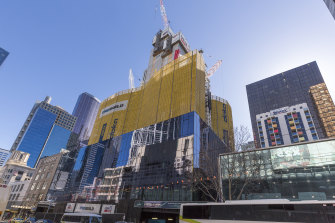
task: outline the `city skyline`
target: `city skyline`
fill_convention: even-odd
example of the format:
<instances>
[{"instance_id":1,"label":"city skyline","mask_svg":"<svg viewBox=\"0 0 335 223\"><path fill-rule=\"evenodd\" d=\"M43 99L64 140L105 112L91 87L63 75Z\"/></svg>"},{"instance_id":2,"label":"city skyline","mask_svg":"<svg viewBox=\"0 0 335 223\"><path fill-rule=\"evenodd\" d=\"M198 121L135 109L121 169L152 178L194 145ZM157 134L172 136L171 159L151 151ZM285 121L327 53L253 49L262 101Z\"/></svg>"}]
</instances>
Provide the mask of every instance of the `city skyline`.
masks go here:
<instances>
[{"instance_id":1,"label":"city skyline","mask_svg":"<svg viewBox=\"0 0 335 223\"><path fill-rule=\"evenodd\" d=\"M128 71L131 66L134 72L137 87L147 64L152 36L162 27L158 1L152 1L143 3L125 4L115 5L106 1L92 8L97 12L101 10L101 15L80 20L90 8L90 3L84 2L76 12L64 6L76 6L76 3L50 4L36 17L23 13L15 19L8 14L15 10L21 10L9 2L1 4L10 8L5 10L0 9L0 16L14 19L7 24L0 22L3 28L2 46L12 54L1 67L0 72L4 86L1 91L0 102L5 105L0 120L0 148L9 149L36 99L51 95L54 99L55 103L71 111L79 94L86 91L99 98L103 99L118 91L128 89ZM335 23L323 1L313 1L303 5L289 1L265 3L265 1L252 5L243 1L228 3L215 2L210 5L198 2L192 6L193 12L185 12L181 9L190 3L167 1L166 6L171 24L175 31L183 30L193 50L203 48L206 62L209 68L218 59L223 59L223 65L211 79L212 92L228 100L232 106L235 127L241 124L251 127L246 96L245 85L315 60L318 64L333 98L335 92L334 79L335 67L332 63L335 51L331 41L335 36ZM50 19L44 22L37 22L36 18L45 18L48 13L57 13L55 6L64 9L61 21ZM113 9L114 6L131 12L132 18L116 13L114 18L108 10ZM266 7L277 8L267 22L262 22L262 16L267 16ZM194 13L202 9L207 13L214 9L213 15L193 18ZM11 30L10 27L22 27L28 24L34 25L34 33L25 29ZM211 37L203 38L198 27L191 26L195 20L205 33ZM24 33L27 37L21 44L15 35L22 36ZM278 44L281 48L273 46L279 41L285 41L286 44ZM240 20L250 17L249 25ZM248 45L244 41L243 34L250 39ZM95 34L86 36L87 28ZM29 9L29 13L36 10L32 4ZM52 37L59 30L63 35ZM75 19L70 19L73 13L79 17ZM257 10L258 17L249 11ZM281 9L286 18L278 13ZM277 35L282 32L291 34L285 35ZM254 59L250 58L258 50ZM317 25L321 22L326 24L322 26ZM296 18L289 23L289 18ZM136 9L141 6L142 12ZM72 26L78 27L71 31ZM120 16L120 21L114 19ZM14 80L20 80L14 85ZM124 21L127 17L131 21ZM237 17L234 13L240 13ZM142 28L146 29L139 33Z\"/></svg>"}]
</instances>

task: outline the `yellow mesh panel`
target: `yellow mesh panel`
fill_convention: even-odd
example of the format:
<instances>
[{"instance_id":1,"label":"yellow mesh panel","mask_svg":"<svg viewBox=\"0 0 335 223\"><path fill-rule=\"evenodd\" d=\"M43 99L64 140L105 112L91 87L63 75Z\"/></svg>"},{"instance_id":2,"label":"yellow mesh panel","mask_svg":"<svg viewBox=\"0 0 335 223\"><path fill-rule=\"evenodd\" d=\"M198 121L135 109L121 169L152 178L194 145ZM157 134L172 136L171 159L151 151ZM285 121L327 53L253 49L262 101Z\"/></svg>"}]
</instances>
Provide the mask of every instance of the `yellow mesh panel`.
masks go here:
<instances>
[{"instance_id":1,"label":"yellow mesh panel","mask_svg":"<svg viewBox=\"0 0 335 223\"><path fill-rule=\"evenodd\" d=\"M128 104L127 104L127 108L124 110L113 112L112 118L109 118L108 128L107 130L109 131L105 131L105 134L104 139L109 139L110 137L114 137L122 134L123 127L125 118L127 113ZM128 101L128 103L131 95L130 91L129 93L118 95L116 99L116 102Z\"/></svg>"},{"instance_id":2,"label":"yellow mesh panel","mask_svg":"<svg viewBox=\"0 0 335 223\"><path fill-rule=\"evenodd\" d=\"M138 121L140 107L141 105L141 101L143 93L143 90L138 90L140 91L136 91L132 92L131 97L128 103L128 109L126 119L124 123L123 132L123 134L134 130L137 129L137 125Z\"/></svg>"},{"instance_id":3,"label":"yellow mesh panel","mask_svg":"<svg viewBox=\"0 0 335 223\"><path fill-rule=\"evenodd\" d=\"M218 120L217 105L217 101L215 100L211 100L212 107L211 114L211 124L213 131L217 134L215 135L219 135L218 132Z\"/></svg>"},{"instance_id":4,"label":"yellow mesh panel","mask_svg":"<svg viewBox=\"0 0 335 223\"><path fill-rule=\"evenodd\" d=\"M107 125L104 135L103 140L109 139L112 130L114 137L149 125L182 115L191 111L196 111L203 120L206 121L205 108L205 67L202 55L195 51L187 54L168 64L154 74L152 78L143 86L139 89L133 90L133 92L122 92L107 99L101 104L97 118L95 122L89 144L93 144L99 141L100 134L105 123ZM111 113L100 118L101 110L117 102L128 100L127 109ZM114 122L117 118L117 123Z\"/></svg>"},{"instance_id":5,"label":"yellow mesh panel","mask_svg":"<svg viewBox=\"0 0 335 223\"><path fill-rule=\"evenodd\" d=\"M100 131L98 131L98 139L97 143L99 140L100 134L104 124L107 123L107 125L104 133L103 140L109 139L109 134L111 126L112 126L113 118L114 113L113 113L106 115L102 116L101 120L100 121L100 125L99 127ZM117 100L118 96L117 96L107 101L104 107L105 108L117 102ZM97 114L100 117L101 112Z\"/></svg>"},{"instance_id":6,"label":"yellow mesh panel","mask_svg":"<svg viewBox=\"0 0 335 223\"><path fill-rule=\"evenodd\" d=\"M170 63L162 69L161 86L159 98L158 110L157 114L157 118L156 122L162 122L162 121L170 119L170 108L171 102L172 84L174 67L174 63Z\"/></svg>"},{"instance_id":7,"label":"yellow mesh panel","mask_svg":"<svg viewBox=\"0 0 335 223\"><path fill-rule=\"evenodd\" d=\"M191 94L191 74L192 58L193 57L189 56L188 57L181 59L176 60L175 65L174 77L173 82L172 104L171 111L171 118L179 116L186 113L190 112Z\"/></svg>"},{"instance_id":8,"label":"yellow mesh panel","mask_svg":"<svg viewBox=\"0 0 335 223\"><path fill-rule=\"evenodd\" d=\"M161 76L161 72L156 72L147 83L144 88L144 92L143 96L142 101L138 126L137 128L141 128L155 123L158 103L159 92Z\"/></svg>"}]
</instances>

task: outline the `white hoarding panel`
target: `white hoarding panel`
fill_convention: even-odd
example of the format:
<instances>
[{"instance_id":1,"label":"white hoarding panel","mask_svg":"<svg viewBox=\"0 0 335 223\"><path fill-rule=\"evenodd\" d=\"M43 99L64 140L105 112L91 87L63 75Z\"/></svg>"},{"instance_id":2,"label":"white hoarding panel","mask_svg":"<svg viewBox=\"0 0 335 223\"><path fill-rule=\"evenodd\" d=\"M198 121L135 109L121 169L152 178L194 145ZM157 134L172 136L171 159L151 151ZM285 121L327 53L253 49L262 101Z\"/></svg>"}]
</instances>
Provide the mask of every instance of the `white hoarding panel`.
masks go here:
<instances>
[{"instance_id":1,"label":"white hoarding panel","mask_svg":"<svg viewBox=\"0 0 335 223\"><path fill-rule=\"evenodd\" d=\"M102 207L101 214L114 214L115 209L115 205L110 205L104 204Z\"/></svg>"},{"instance_id":2,"label":"white hoarding panel","mask_svg":"<svg viewBox=\"0 0 335 223\"><path fill-rule=\"evenodd\" d=\"M67 203L65 210L65 212L73 212L74 211L75 203Z\"/></svg>"},{"instance_id":3,"label":"white hoarding panel","mask_svg":"<svg viewBox=\"0 0 335 223\"><path fill-rule=\"evenodd\" d=\"M81 203L77 203L75 209L74 213L75 212L80 213L92 213L99 214L100 212L100 210L101 204L95 204Z\"/></svg>"}]
</instances>

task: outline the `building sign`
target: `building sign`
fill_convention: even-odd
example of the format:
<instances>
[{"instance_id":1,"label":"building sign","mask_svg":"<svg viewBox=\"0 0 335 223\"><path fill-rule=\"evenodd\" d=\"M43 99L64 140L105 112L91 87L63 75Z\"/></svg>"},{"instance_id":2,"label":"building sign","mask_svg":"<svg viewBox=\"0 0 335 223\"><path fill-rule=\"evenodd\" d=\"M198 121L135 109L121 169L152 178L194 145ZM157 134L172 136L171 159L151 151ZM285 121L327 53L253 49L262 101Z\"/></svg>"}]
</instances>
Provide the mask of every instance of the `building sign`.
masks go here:
<instances>
[{"instance_id":1,"label":"building sign","mask_svg":"<svg viewBox=\"0 0 335 223\"><path fill-rule=\"evenodd\" d=\"M113 138L115 133L116 128L118 120L117 117L115 120L114 118L113 126L112 124L111 131L110 138Z\"/></svg>"},{"instance_id":2,"label":"building sign","mask_svg":"<svg viewBox=\"0 0 335 223\"><path fill-rule=\"evenodd\" d=\"M104 204L102 207L101 214L114 214L115 210L115 205L110 205Z\"/></svg>"},{"instance_id":3,"label":"building sign","mask_svg":"<svg viewBox=\"0 0 335 223\"><path fill-rule=\"evenodd\" d=\"M182 46L185 50L187 52L191 51L190 50L190 47L188 43L185 38L181 32L177 33L174 37L173 35L172 41L172 45L174 44L178 41L180 41Z\"/></svg>"},{"instance_id":4,"label":"building sign","mask_svg":"<svg viewBox=\"0 0 335 223\"><path fill-rule=\"evenodd\" d=\"M67 203L65 210L65 212L73 212L75 207L75 203Z\"/></svg>"},{"instance_id":5,"label":"building sign","mask_svg":"<svg viewBox=\"0 0 335 223\"><path fill-rule=\"evenodd\" d=\"M100 118L104 116L112 113L118 111L125 110L127 107L128 100L123 101L119 102L118 102L111 105L105 108L101 111Z\"/></svg>"},{"instance_id":6,"label":"building sign","mask_svg":"<svg viewBox=\"0 0 335 223\"><path fill-rule=\"evenodd\" d=\"M287 113L289 111L289 107L284 107L282 108L270 111L270 115L273 116L284 113Z\"/></svg>"},{"instance_id":7,"label":"building sign","mask_svg":"<svg viewBox=\"0 0 335 223\"><path fill-rule=\"evenodd\" d=\"M75 206L75 211L73 212L82 213L92 213L99 214L100 212L100 210L101 204L95 204L81 203L77 203L76 208Z\"/></svg>"},{"instance_id":8,"label":"building sign","mask_svg":"<svg viewBox=\"0 0 335 223\"><path fill-rule=\"evenodd\" d=\"M137 200L139 201L135 201L134 206L134 207L141 208L154 208L171 209L180 209L181 202L176 202L158 201L143 201Z\"/></svg>"}]
</instances>

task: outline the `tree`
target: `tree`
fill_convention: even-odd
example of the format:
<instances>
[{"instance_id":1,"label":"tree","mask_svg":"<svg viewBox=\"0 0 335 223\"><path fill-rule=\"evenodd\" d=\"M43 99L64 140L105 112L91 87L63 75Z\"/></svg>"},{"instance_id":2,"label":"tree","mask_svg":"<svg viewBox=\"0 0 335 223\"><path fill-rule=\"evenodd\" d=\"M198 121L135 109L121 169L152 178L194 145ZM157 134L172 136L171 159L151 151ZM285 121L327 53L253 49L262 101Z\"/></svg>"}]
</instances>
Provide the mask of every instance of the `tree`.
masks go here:
<instances>
[{"instance_id":1,"label":"tree","mask_svg":"<svg viewBox=\"0 0 335 223\"><path fill-rule=\"evenodd\" d=\"M252 137L251 138L251 134L247 126L241 125L234 128L234 135L235 151L243 151L248 150L246 144L251 141Z\"/></svg>"},{"instance_id":2,"label":"tree","mask_svg":"<svg viewBox=\"0 0 335 223\"><path fill-rule=\"evenodd\" d=\"M247 188L257 184L261 181L260 175L261 165L261 157L257 150L253 152L245 152L233 153L225 155L220 157L221 169L222 184L223 196L223 198L226 193L228 200L240 200L243 193L247 194Z\"/></svg>"},{"instance_id":3,"label":"tree","mask_svg":"<svg viewBox=\"0 0 335 223\"><path fill-rule=\"evenodd\" d=\"M190 178L192 182L192 187L193 191L197 191L211 201L218 202L222 202L225 200L222 193L221 184L219 175L217 158L210 157L214 154L206 153L200 153L200 164L201 168L194 168Z\"/></svg>"}]
</instances>

